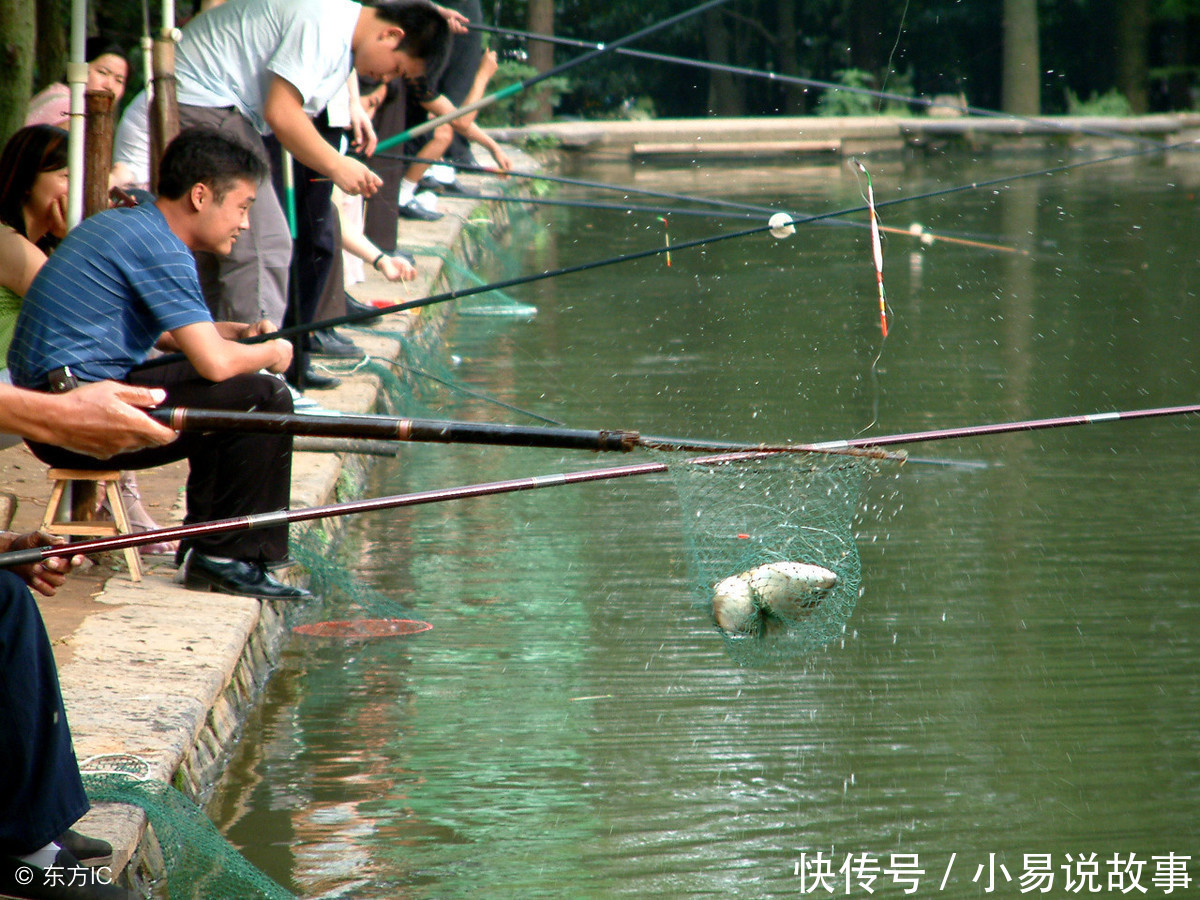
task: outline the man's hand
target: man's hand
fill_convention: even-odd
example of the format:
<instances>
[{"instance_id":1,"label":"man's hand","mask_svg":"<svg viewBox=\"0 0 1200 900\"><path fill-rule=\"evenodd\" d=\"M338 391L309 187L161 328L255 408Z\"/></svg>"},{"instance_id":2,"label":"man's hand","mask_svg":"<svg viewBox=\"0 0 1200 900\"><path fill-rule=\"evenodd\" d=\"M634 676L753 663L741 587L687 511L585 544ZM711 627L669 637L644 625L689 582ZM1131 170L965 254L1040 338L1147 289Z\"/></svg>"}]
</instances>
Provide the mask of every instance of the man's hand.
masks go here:
<instances>
[{"instance_id":1,"label":"man's hand","mask_svg":"<svg viewBox=\"0 0 1200 900\"><path fill-rule=\"evenodd\" d=\"M378 269L390 282L415 280L418 271L406 259L386 255L379 261Z\"/></svg>"},{"instance_id":2,"label":"man's hand","mask_svg":"<svg viewBox=\"0 0 1200 900\"><path fill-rule=\"evenodd\" d=\"M268 366L268 371L278 374L284 374L291 365L293 356L293 346L291 342L286 339L280 338L268 342L276 351L277 355L277 359L275 363Z\"/></svg>"},{"instance_id":3,"label":"man's hand","mask_svg":"<svg viewBox=\"0 0 1200 900\"><path fill-rule=\"evenodd\" d=\"M61 557L52 557L37 563L11 567L12 571L24 580L31 588L48 597L53 596L62 585L71 569L84 564L85 558L81 554L69 558ZM0 532L0 552L30 549L43 546L50 546L67 543L64 538L40 532L20 534L10 532Z\"/></svg>"},{"instance_id":4,"label":"man's hand","mask_svg":"<svg viewBox=\"0 0 1200 900\"><path fill-rule=\"evenodd\" d=\"M278 330L275 324L270 319L262 319L253 323L242 323L242 330L239 338L252 338L261 335L273 333Z\"/></svg>"},{"instance_id":5,"label":"man's hand","mask_svg":"<svg viewBox=\"0 0 1200 900\"><path fill-rule=\"evenodd\" d=\"M367 112L362 103L350 103L351 132L351 147L365 156L370 157L375 151L378 139L371 118L371 114Z\"/></svg>"},{"instance_id":6,"label":"man's hand","mask_svg":"<svg viewBox=\"0 0 1200 900\"><path fill-rule=\"evenodd\" d=\"M497 145L491 152L494 159L500 171L501 177L504 177L503 173L506 173L512 170L512 163L509 157Z\"/></svg>"},{"instance_id":7,"label":"man's hand","mask_svg":"<svg viewBox=\"0 0 1200 900\"><path fill-rule=\"evenodd\" d=\"M268 371L279 374L284 374L291 365L294 349L292 344L288 339L279 338L264 343L275 350L276 360L266 366ZM269 319L263 319L253 323L238 323L239 333L235 339L246 339L274 333L278 330L275 324ZM222 326L231 323L217 323Z\"/></svg>"},{"instance_id":8,"label":"man's hand","mask_svg":"<svg viewBox=\"0 0 1200 900\"><path fill-rule=\"evenodd\" d=\"M37 441L62 447L102 459L124 452L171 443L177 436L176 432L152 420L138 409L157 406L166 399L166 391L156 388L138 387L106 381L86 384L64 394L39 394L41 417L38 427L26 435Z\"/></svg>"},{"instance_id":9,"label":"man's hand","mask_svg":"<svg viewBox=\"0 0 1200 900\"><path fill-rule=\"evenodd\" d=\"M362 162L345 156L340 156L337 163L330 173L333 181L344 193L353 196L361 195L365 197L372 197L383 184L382 179Z\"/></svg>"},{"instance_id":10,"label":"man's hand","mask_svg":"<svg viewBox=\"0 0 1200 900\"><path fill-rule=\"evenodd\" d=\"M435 8L446 20L452 34L464 34L468 32L469 19L463 14L457 11L435 4Z\"/></svg>"}]
</instances>

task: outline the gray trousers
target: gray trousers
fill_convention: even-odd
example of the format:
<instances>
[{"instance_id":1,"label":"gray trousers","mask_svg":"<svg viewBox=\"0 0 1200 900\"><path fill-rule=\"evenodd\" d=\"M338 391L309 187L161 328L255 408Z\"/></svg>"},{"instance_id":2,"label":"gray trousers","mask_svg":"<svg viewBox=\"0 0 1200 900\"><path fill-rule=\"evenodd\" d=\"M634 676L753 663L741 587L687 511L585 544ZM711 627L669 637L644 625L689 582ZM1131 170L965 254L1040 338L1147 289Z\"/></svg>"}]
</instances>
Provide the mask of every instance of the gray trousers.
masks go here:
<instances>
[{"instance_id":1,"label":"gray trousers","mask_svg":"<svg viewBox=\"0 0 1200 900\"><path fill-rule=\"evenodd\" d=\"M211 313L216 320L249 323L269 318L277 327L282 324L288 296L288 274L292 251L292 241L286 217L271 184L267 182L259 186L256 199L249 212L250 227L237 238L231 254L225 257L205 252L195 253L202 288ZM199 107L180 104L179 111L181 127L205 125L217 128L240 139L254 150L269 166L269 160L261 137L255 128L236 109Z\"/></svg>"}]
</instances>

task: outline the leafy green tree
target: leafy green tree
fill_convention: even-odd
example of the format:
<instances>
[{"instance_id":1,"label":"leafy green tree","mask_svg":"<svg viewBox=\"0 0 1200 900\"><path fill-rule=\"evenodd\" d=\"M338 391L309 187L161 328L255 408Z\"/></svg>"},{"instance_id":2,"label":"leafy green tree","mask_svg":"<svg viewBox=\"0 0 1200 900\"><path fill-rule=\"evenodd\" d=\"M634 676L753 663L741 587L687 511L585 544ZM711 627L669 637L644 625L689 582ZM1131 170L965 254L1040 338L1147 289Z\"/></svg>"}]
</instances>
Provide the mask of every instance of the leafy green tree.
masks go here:
<instances>
[{"instance_id":1,"label":"leafy green tree","mask_svg":"<svg viewBox=\"0 0 1200 900\"><path fill-rule=\"evenodd\" d=\"M34 59L34 48L31 38L35 32L35 0L0 0L0 143L5 142L22 124L31 90Z\"/></svg>"}]
</instances>

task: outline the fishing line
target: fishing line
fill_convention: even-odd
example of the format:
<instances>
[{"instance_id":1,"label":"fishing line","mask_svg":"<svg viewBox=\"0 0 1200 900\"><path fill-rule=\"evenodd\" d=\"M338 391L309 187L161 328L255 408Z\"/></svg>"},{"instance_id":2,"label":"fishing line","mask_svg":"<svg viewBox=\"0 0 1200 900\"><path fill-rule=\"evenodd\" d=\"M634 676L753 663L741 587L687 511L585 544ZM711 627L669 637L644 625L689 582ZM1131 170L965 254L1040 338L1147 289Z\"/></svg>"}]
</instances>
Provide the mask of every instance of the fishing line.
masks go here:
<instances>
[{"instance_id":1,"label":"fishing line","mask_svg":"<svg viewBox=\"0 0 1200 900\"><path fill-rule=\"evenodd\" d=\"M513 405L487 394L467 387L413 367L392 360L380 359L379 361L398 369L436 382L452 391L508 410L551 425L562 426L564 423L535 412Z\"/></svg>"},{"instance_id":2,"label":"fishing line","mask_svg":"<svg viewBox=\"0 0 1200 900\"><path fill-rule=\"evenodd\" d=\"M669 207L660 207L630 203L623 204L598 201L572 200L567 199L513 195L476 193L458 191L453 195L455 199L478 200L494 202L549 206L650 214L661 218L664 214L686 216L694 216L712 219L761 220L761 216L749 211L743 212L721 212L711 209L693 209Z\"/></svg>"},{"instance_id":3,"label":"fishing line","mask_svg":"<svg viewBox=\"0 0 1200 900\"><path fill-rule=\"evenodd\" d=\"M453 112L433 118L379 142L376 149L384 150L402 143L412 138L433 130L442 124L453 121L465 114L487 107L504 98L512 96L548 79L555 77L575 67L649 35L728 2L728 0L709 0L690 9L641 29L607 44L597 44L595 49L486 96L457 108Z\"/></svg>"},{"instance_id":4,"label":"fishing line","mask_svg":"<svg viewBox=\"0 0 1200 900\"><path fill-rule=\"evenodd\" d=\"M1162 147L1166 142L1130 133L1084 127L1081 123L1044 117L1026 116L973 106L915 97L874 89L842 84L763 70L710 62L689 58L623 48L616 50L618 54L655 61L765 79L779 83L862 95L881 100L891 100L924 108L947 108L984 118L1027 123L1042 134L1079 134L1147 144ZM556 43L569 43L577 47L605 46L590 42L472 24L468 27L478 30L512 34L534 40Z\"/></svg>"},{"instance_id":5,"label":"fishing line","mask_svg":"<svg viewBox=\"0 0 1200 900\"><path fill-rule=\"evenodd\" d=\"M634 261L665 253L665 247L657 247L605 259L577 264L482 285L458 289L405 302L352 313L306 324L287 327L275 332L242 339L241 343L252 344L322 329L365 322L390 314L437 304L492 290L501 290L565 275L578 273L615 264ZM923 200L931 199L1031 178L1058 174L1079 168L1171 150L1175 145L1164 147L1145 147L1114 155L1044 168L1039 170L935 190L924 193L877 202L877 209ZM765 225L690 240L675 244L671 249L676 251L703 246L763 233L780 231L779 217L785 217L784 225L808 224L853 215L867 210L866 205L799 217L779 212ZM133 367L139 371L182 360L183 354L165 354ZM1177 146L1192 146L1195 140Z\"/></svg>"},{"instance_id":6,"label":"fishing line","mask_svg":"<svg viewBox=\"0 0 1200 900\"><path fill-rule=\"evenodd\" d=\"M896 37L885 67L885 76L881 88L886 89L887 81L891 74L894 58L904 31L904 27L911 0L906 0L905 5L902 11ZM882 98L880 102L879 110L882 111Z\"/></svg>"}]
</instances>

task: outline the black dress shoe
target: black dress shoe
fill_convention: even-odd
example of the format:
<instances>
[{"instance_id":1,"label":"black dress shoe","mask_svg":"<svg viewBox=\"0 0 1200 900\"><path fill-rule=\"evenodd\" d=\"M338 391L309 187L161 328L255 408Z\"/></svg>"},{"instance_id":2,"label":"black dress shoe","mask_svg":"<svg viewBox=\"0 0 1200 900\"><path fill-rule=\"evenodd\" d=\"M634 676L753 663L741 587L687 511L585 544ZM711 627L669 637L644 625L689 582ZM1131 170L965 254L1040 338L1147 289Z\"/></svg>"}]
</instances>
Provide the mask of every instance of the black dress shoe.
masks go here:
<instances>
[{"instance_id":1,"label":"black dress shoe","mask_svg":"<svg viewBox=\"0 0 1200 900\"><path fill-rule=\"evenodd\" d=\"M354 343L342 337L331 328L313 331L309 336L309 353L320 356L348 359L359 359L365 356L364 351Z\"/></svg>"},{"instance_id":2,"label":"black dress shoe","mask_svg":"<svg viewBox=\"0 0 1200 900\"><path fill-rule=\"evenodd\" d=\"M138 895L112 883L112 875L104 868L87 868L65 848L59 850L52 867L43 869L10 856L0 857L0 897L22 900L139 900Z\"/></svg>"},{"instance_id":3,"label":"black dress shoe","mask_svg":"<svg viewBox=\"0 0 1200 900\"><path fill-rule=\"evenodd\" d=\"M410 200L406 203L400 205L398 210L400 217L405 218L423 221L436 221L443 217L443 213L427 209L419 204L414 200Z\"/></svg>"},{"instance_id":4,"label":"black dress shoe","mask_svg":"<svg viewBox=\"0 0 1200 900\"><path fill-rule=\"evenodd\" d=\"M320 390L333 388L339 386L341 382L337 377L323 375L317 372L309 365L304 365L302 385L297 378L294 366L288 370L286 377L287 382L301 390L313 389Z\"/></svg>"},{"instance_id":5,"label":"black dress shoe","mask_svg":"<svg viewBox=\"0 0 1200 900\"><path fill-rule=\"evenodd\" d=\"M378 324L379 319L376 308L363 303L359 301L347 294L345 300L345 306L346 314L351 315L361 315L365 317L368 312L372 314L372 318L364 318L363 321L355 323L356 327L371 326Z\"/></svg>"},{"instance_id":6,"label":"black dress shoe","mask_svg":"<svg viewBox=\"0 0 1200 900\"><path fill-rule=\"evenodd\" d=\"M424 191L428 190L438 194L460 194L465 193L464 189L456 180L446 183L437 180L428 176L424 176L420 181L418 185L418 190Z\"/></svg>"},{"instance_id":7,"label":"black dress shoe","mask_svg":"<svg viewBox=\"0 0 1200 900\"><path fill-rule=\"evenodd\" d=\"M113 853L111 844L103 840L86 836L72 830L68 830L54 840L57 844L70 852L82 865L90 867L111 865Z\"/></svg>"},{"instance_id":8,"label":"black dress shoe","mask_svg":"<svg viewBox=\"0 0 1200 900\"><path fill-rule=\"evenodd\" d=\"M239 560L220 562L193 550L188 559L185 583L189 589L216 591L222 593L276 600L305 600L313 597L309 591L276 580L262 563Z\"/></svg>"}]
</instances>

